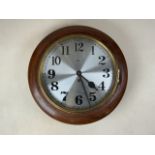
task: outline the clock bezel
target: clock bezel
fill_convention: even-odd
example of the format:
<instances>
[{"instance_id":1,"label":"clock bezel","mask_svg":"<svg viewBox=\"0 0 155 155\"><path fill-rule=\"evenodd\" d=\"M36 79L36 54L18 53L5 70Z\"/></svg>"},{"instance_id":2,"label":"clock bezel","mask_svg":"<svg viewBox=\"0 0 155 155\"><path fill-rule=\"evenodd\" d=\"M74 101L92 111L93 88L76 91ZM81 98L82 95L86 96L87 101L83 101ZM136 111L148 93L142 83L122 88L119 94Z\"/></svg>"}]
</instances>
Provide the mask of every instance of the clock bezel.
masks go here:
<instances>
[{"instance_id":1,"label":"clock bezel","mask_svg":"<svg viewBox=\"0 0 155 155\"><path fill-rule=\"evenodd\" d=\"M41 41L35 50L32 56L29 64L28 77L29 85L32 95L37 103L43 111L47 113L50 116L60 121L68 123L77 124L83 124L93 122L98 120L104 117L114 110L115 107L117 106L121 99L125 91L127 83L127 79L128 75L127 70L127 65L125 59L121 50L112 38L111 38L106 34L96 29L84 26L71 26L63 28L57 30L50 34ZM53 105L56 103L51 104L51 101L48 100L46 96L42 91L40 87L40 82L39 84L38 78L40 66L41 61L44 54L51 45L62 38L65 37L72 35L82 35L89 36L102 43L111 53L112 54L119 69L119 83L118 83L114 93L104 104L100 103L100 106L96 106L93 108L83 112L75 112L63 110Z\"/></svg>"},{"instance_id":2,"label":"clock bezel","mask_svg":"<svg viewBox=\"0 0 155 155\"><path fill-rule=\"evenodd\" d=\"M96 106L100 106L100 103L106 102L106 101L109 97L113 95L114 92L117 87L119 72L118 65L117 65L113 56L109 49L102 44L102 43L95 39L89 36L79 34L77 35L70 35L63 37L55 42L48 48L47 49L44 53L42 59L40 63L40 67L38 75L38 80L39 86L44 96L48 101L51 104L57 108L63 111L70 113L85 112L91 110L92 108L96 108ZM51 51L51 49L55 47L56 45L62 41L64 41L70 39L76 38L77 37L78 37L92 40L104 48L108 54L112 61L112 63L114 67L113 69L114 73L114 80L112 85L113 85L104 97L104 100L100 101L96 104L95 105L85 109L75 109L63 106L64 105L60 105L59 101L58 101L49 95L48 96L49 92L46 92L44 88L43 89L43 84L41 80L41 75L43 72L43 68L45 60L47 56Z\"/></svg>"}]
</instances>

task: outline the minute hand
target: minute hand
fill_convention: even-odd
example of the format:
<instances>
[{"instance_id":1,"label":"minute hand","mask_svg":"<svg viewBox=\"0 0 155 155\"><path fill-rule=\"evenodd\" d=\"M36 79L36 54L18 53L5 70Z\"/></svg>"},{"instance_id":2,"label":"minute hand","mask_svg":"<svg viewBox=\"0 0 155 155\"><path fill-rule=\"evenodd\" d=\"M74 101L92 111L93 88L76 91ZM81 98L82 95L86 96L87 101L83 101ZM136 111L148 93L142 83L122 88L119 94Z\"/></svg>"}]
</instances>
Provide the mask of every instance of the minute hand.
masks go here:
<instances>
[{"instance_id":1,"label":"minute hand","mask_svg":"<svg viewBox=\"0 0 155 155\"><path fill-rule=\"evenodd\" d=\"M88 95L83 82L81 76L82 78L81 74L79 77L83 88L85 94L88 102L89 104L89 106L91 106Z\"/></svg>"}]
</instances>

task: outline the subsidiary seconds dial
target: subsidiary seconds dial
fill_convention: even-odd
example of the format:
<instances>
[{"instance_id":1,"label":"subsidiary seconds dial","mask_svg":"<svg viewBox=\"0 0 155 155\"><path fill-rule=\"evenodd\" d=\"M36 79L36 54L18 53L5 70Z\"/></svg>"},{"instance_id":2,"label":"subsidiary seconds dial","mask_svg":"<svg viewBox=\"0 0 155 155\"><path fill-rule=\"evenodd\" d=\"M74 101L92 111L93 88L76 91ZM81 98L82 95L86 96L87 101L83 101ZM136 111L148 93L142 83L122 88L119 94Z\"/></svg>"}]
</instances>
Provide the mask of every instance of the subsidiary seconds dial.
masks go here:
<instances>
[{"instance_id":1,"label":"subsidiary seconds dial","mask_svg":"<svg viewBox=\"0 0 155 155\"><path fill-rule=\"evenodd\" d=\"M91 122L99 119L111 112L118 103L124 93L127 81L127 69L125 60L119 48L112 39L105 34L95 29L81 26L73 26L58 30L46 37L37 47L31 59L29 69L29 83L32 94L39 105L47 114L57 119L65 122L78 124Z\"/></svg>"}]
</instances>

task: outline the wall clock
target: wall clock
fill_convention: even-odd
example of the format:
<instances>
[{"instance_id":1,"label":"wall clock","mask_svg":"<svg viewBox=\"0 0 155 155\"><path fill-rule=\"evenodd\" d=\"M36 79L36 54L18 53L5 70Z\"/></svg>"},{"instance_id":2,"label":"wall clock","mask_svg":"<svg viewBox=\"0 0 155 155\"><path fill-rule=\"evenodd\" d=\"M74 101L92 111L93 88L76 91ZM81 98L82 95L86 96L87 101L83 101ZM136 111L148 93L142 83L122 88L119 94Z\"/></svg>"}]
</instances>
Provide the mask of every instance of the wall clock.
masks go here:
<instances>
[{"instance_id":1,"label":"wall clock","mask_svg":"<svg viewBox=\"0 0 155 155\"><path fill-rule=\"evenodd\" d=\"M90 123L98 120L109 114L119 103L125 91L127 80L127 67L125 59L120 49L113 39L104 33L96 29L83 26L70 26L68 27L62 28L50 34L42 40L36 48L31 58L29 65L28 77L30 90L36 102L44 112L45 112L50 116L56 119L67 123L78 124Z\"/></svg>"}]
</instances>

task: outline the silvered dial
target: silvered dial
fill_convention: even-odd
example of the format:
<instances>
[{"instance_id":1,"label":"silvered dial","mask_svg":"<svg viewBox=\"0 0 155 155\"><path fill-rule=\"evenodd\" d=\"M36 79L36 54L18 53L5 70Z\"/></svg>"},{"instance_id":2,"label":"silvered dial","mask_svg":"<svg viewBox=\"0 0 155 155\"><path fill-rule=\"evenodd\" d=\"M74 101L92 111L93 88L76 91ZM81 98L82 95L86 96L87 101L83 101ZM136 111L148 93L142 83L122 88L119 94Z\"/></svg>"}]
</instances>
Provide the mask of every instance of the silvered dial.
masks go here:
<instances>
[{"instance_id":1,"label":"silvered dial","mask_svg":"<svg viewBox=\"0 0 155 155\"><path fill-rule=\"evenodd\" d=\"M40 75L41 84L43 90L52 101L57 105L64 108L74 110L87 110L97 105L105 100L111 93L115 85L116 81L116 72L115 65L113 57L106 47L102 44L94 39L90 37L81 35L76 35L72 36L66 37L59 40L48 48L42 60Z\"/></svg>"}]
</instances>

